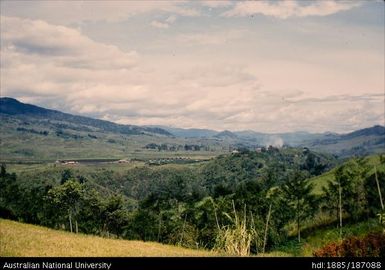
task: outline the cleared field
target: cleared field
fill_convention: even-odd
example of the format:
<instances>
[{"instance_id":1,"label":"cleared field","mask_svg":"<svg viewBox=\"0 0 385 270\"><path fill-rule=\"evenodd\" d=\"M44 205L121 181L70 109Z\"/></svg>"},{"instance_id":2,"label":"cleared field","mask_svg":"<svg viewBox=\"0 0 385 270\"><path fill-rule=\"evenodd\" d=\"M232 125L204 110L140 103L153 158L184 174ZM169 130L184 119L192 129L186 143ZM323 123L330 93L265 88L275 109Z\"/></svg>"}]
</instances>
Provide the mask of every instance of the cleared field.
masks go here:
<instances>
[{"instance_id":1,"label":"cleared field","mask_svg":"<svg viewBox=\"0 0 385 270\"><path fill-rule=\"evenodd\" d=\"M59 231L39 226L32 225L1 219L0 220L0 257L6 257L10 256L37 257L113 257L151 257L158 256L167 257L182 256L191 257L216 256L217 254L209 251L199 250L194 250L151 242L133 241L113 239L109 239L93 236L81 234L72 234L68 232Z\"/></svg>"}]
</instances>

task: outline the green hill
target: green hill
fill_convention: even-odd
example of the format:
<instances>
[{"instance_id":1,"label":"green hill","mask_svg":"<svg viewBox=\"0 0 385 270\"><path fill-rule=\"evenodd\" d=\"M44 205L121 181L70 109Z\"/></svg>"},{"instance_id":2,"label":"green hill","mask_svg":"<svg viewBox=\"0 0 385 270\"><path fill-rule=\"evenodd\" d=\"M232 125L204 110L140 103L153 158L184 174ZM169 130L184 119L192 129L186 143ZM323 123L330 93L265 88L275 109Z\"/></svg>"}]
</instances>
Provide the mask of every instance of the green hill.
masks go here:
<instances>
[{"instance_id":1,"label":"green hill","mask_svg":"<svg viewBox=\"0 0 385 270\"><path fill-rule=\"evenodd\" d=\"M329 171L323 174L318 176L313 177L308 181L314 183L314 193L317 194L321 194L322 192L322 187L326 187L328 181L330 181L334 179L334 175L336 168L334 168ZM380 155L373 155L371 156L365 157L364 159L367 163L369 165L373 168L367 173L370 174L374 172L374 166L376 166L377 170L381 170L383 171L385 169L383 165L381 165L380 160Z\"/></svg>"},{"instance_id":2,"label":"green hill","mask_svg":"<svg viewBox=\"0 0 385 270\"><path fill-rule=\"evenodd\" d=\"M16 256L29 257L121 257L129 257L174 256L200 256L214 256L216 253L200 250L193 250L175 246L167 245L151 242L133 241L113 239L108 239L89 235L79 234L72 234L68 232L55 230L39 226L25 224L8 220L0 219L0 257Z\"/></svg>"}]
</instances>

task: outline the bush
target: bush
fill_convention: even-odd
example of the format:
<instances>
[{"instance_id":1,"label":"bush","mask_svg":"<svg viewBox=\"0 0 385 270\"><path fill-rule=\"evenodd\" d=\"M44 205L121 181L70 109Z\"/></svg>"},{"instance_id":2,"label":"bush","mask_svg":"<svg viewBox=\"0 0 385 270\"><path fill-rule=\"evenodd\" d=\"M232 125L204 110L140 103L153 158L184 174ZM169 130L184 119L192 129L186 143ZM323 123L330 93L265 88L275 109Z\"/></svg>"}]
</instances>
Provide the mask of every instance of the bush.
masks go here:
<instances>
[{"instance_id":1,"label":"bush","mask_svg":"<svg viewBox=\"0 0 385 270\"><path fill-rule=\"evenodd\" d=\"M336 243L331 243L316 251L312 254L316 257L385 257L385 235L382 233L371 233L361 238L353 236L348 238L344 240L340 244Z\"/></svg>"}]
</instances>

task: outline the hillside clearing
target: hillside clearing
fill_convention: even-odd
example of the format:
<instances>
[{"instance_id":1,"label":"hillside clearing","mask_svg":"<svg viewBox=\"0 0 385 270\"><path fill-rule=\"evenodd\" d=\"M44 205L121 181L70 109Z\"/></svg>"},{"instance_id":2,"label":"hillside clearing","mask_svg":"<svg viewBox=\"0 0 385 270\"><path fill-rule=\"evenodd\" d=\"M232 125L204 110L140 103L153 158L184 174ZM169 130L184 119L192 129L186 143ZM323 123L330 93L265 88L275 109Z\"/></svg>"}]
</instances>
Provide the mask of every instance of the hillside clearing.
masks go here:
<instances>
[{"instance_id":1,"label":"hillside clearing","mask_svg":"<svg viewBox=\"0 0 385 270\"><path fill-rule=\"evenodd\" d=\"M133 241L113 239L109 239L93 236L81 234L72 234L68 232L55 230L39 226L21 223L8 220L0 219L0 257L14 256L33 257L130 257L151 257L158 256L166 257L183 256L190 257L215 256L215 253L201 250L194 250L151 242Z\"/></svg>"}]
</instances>

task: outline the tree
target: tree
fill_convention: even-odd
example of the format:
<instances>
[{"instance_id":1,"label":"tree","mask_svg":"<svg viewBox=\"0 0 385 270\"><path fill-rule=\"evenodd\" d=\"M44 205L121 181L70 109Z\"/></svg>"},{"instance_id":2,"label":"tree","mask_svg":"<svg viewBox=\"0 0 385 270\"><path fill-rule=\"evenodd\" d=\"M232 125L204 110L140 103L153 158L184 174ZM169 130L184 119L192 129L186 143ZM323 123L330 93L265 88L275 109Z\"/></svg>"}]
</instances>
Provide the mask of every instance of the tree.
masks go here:
<instances>
[{"instance_id":1,"label":"tree","mask_svg":"<svg viewBox=\"0 0 385 270\"><path fill-rule=\"evenodd\" d=\"M336 220L338 220L340 215L340 207L339 184L334 181L328 179L327 184L327 185L322 187L323 194L322 197L322 209L326 211L329 215L335 216Z\"/></svg>"},{"instance_id":2,"label":"tree","mask_svg":"<svg viewBox=\"0 0 385 270\"><path fill-rule=\"evenodd\" d=\"M101 214L103 222L104 222L103 227L103 231L109 236L110 232L114 234L118 237L122 235L123 229L128 223L128 216L127 211L124 207L124 201L123 196L119 195L113 195L108 197L105 201L103 209Z\"/></svg>"},{"instance_id":3,"label":"tree","mask_svg":"<svg viewBox=\"0 0 385 270\"><path fill-rule=\"evenodd\" d=\"M188 210L188 219L190 223L194 225L198 232L197 239L196 238L197 245L205 246L209 248L214 247L215 242L217 233L220 228L218 214L224 211L220 201L214 202L213 198L208 196L203 198L199 201L192 204Z\"/></svg>"},{"instance_id":4,"label":"tree","mask_svg":"<svg viewBox=\"0 0 385 270\"><path fill-rule=\"evenodd\" d=\"M2 217L16 219L20 208L19 205L19 200L23 198L20 194L20 189L16 181L16 173L7 173L6 168L3 163L1 167L0 178L0 216Z\"/></svg>"},{"instance_id":5,"label":"tree","mask_svg":"<svg viewBox=\"0 0 385 270\"><path fill-rule=\"evenodd\" d=\"M364 180L364 187L366 194L367 206L366 208L368 215L373 216L379 212L384 210L383 205L384 207L385 185L385 171L378 170L375 166L374 172L369 174Z\"/></svg>"},{"instance_id":6,"label":"tree","mask_svg":"<svg viewBox=\"0 0 385 270\"><path fill-rule=\"evenodd\" d=\"M311 217L314 215L316 208L316 197L311 193L313 189L313 184L307 181L307 174L301 171L297 170L290 174L287 182L282 187L284 194L289 206L293 211L295 215L295 220L297 227L298 239L299 243L301 241L300 226L302 221Z\"/></svg>"},{"instance_id":7,"label":"tree","mask_svg":"<svg viewBox=\"0 0 385 270\"><path fill-rule=\"evenodd\" d=\"M71 170L70 169L66 169L62 172L61 177L61 184L63 184L67 181L73 177L73 174Z\"/></svg>"},{"instance_id":8,"label":"tree","mask_svg":"<svg viewBox=\"0 0 385 270\"><path fill-rule=\"evenodd\" d=\"M60 209L64 210L67 213L68 217L70 231L73 232L73 219L75 222L75 228L76 234L78 231L78 222L77 220L80 209L81 203L84 197L84 185L79 183L74 179L69 179L63 184L55 187L48 191L48 197L50 201Z\"/></svg>"},{"instance_id":9,"label":"tree","mask_svg":"<svg viewBox=\"0 0 385 270\"><path fill-rule=\"evenodd\" d=\"M370 189L365 189L363 178L367 172L368 168L365 160L355 160L353 159L338 167L334 173L334 180L329 180L326 187L322 188L324 193L323 198L324 204L323 208L336 215L337 220L339 220L340 234L342 238L342 225L344 213L346 213L354 220L358 220L366 211L367 213L368 200L366 195Z\"/></svg>"},{"instance_id":10,"label":"tree","mask_svg":"<svg viewBox=\"0 0 385 270\"><path fill-rule=\"evenodd\" d=\"M82 206L79 213L78 217L79 227L83 233L102 234L103 228L103 218L104 202L102 197L99 192L94 189L90 189L85 192L84 197L82 201Z\"/></svg>"},{"instance_id":11,"label":"tree","mask_svg":"<svg viewBox=\"0 0 385 270\"><path fill-rule=\"evenodd\" d=\"M341 208L347 212L353 220L358 220L365 211L366 202L365 193L363 182L363 176L366 171L366 167L364 163L356 160L352 160L339 167L335 172L335 180L340 190L335 191L341 193L340 197L341 197L340 202ZM339 215L342 216L342 213Z\"/></svg>"},{"instance_id":12,"label":"tree","mask_svg":"<svg viewBox=\"0 0 385 270\"><path fill-rule=\"evenodd\" d=\"M2 177L6 176L6 165L4 164L1 165L0 177Z\"/></svg>"}]
</instances>

